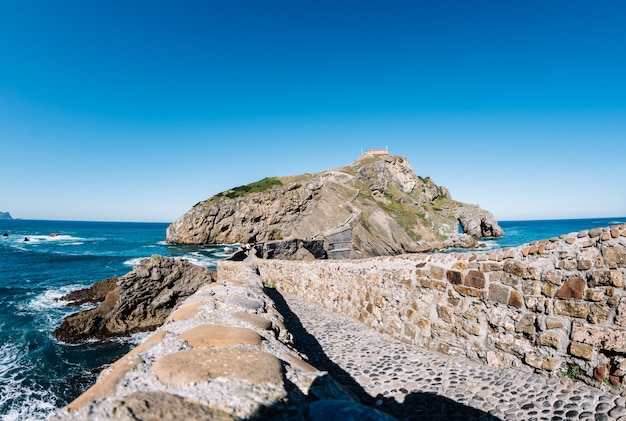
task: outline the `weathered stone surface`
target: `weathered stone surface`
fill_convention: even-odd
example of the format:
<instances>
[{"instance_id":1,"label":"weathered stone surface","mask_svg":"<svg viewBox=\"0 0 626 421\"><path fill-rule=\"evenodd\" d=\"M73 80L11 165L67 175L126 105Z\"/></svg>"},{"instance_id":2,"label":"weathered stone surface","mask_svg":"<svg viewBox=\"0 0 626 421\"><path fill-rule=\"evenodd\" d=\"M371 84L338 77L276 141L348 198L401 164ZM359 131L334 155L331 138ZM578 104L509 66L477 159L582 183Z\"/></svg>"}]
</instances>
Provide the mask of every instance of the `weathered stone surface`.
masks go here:
<instances>
[{"instance_id":1,"label":"weathered stone surface","mask_svg":"<svg viewBox=\"0 0 626 421\"><path fill-rule=\"evenodd\" d=\"M452 270L450 270L446 272L446 276L449 282L454 285L461 285L463 282L463 277L461 272Z\"/></svg>"},{"instance_id":2,"label":"weathered stone surface","mask_svg":"<svg viewBox=\"0 0 626 421\"><path fill-rule=\"evenodd\" d=\"M474 288L480 289L484 288L486 283L484 274L482 272L475 270L470 270L465 277L464 281L464 285Z\"/></svg>"},{"instance_id":3,"label":"weathered stone surface","mask_svg":"<svg viewBox=\"0 0 626 421\"><path fill-rule=\"evenodd\" d=\"M213 282L214 276L210 270L194 265L184 260L155 256L144 260L129 273L119 278L116 288L108 293L104 301L96 308L76 313L65 318L61 326L54 331L54 337L67 342L78 342L91 338L104 338L129 335L135 332L154 330L162 324L176 306L193 293L202 285Z\"/></svg>"},{"instance_id":4,"label":"weathered stone surface","mask_svg":"<svg viewBox=\"0 0 626 421\"><path fill-rule=\"evenodd\" d=\"M571 342L569 351L571 355L580 358L590 361L593 359L594 352L592 347L588 345L576 342Z\"/></svg>"},{"instance_id":5,"label":"weathered stone surface","mask_svg":"<svg viewBox=\"0 0 626 421\"><path fill-rule=\"evenodd\" d=\"M601 249L603 257L607 266L612 269L626 267L626 248L609 247L605 247Z\"/></svg>"},{"instance_id":6,"label":"weathered stone surface","mask_svg":"<svg viewBox=\"0 0 626 421\"><path fill-rule=\"evenodd\" d=\"M554 314L565 316L577 318L586 318L589 313L589 307L587 303L583 302L578 302L559 300L555 300L554 305Z\"/></svg>"},{"instance_id":7,"label":"weathered stone surface","mask_svg":"<svg viewBox=\"0 0 626 421\"><path fill-rule=\"evenodd\" d=\"M616 315L614 320L615 324L622 327L626 327L626 299L622 298L621 300L620 298L619 304L616 310Z\"/></svg>"},{"instance_id":8,"label":"weathered stone surface","mask_svg":"<svg viewBox=\"0 0 626 421\"><path fill-rule=\"evenodd\" d=\"M527 315L522 317L520 321L518 322L516 330L517 332L532 336L537 333L536 324L536 317L533 315Z\"/></svg>"},{"instance_id":9,"label":"weathered stone surface","mask_svg":"<svg viewBox=\"0 0 626 421\"><path fill-rule=\"evenodd\" d=\"M156 361L151 368L153 372L161 382L174 386L180 386L186 383L199 383L220 378L245 381L255 385L272 384L282 386L283 382L282 365L277 358L264 352L243 348L232 348L203 348L169 354Z\"/></svg>"},{"instance_id":10,"label":"weathered stone surface","mask_svg":"<svg viewBox=\"0 0 626 421\"><path fill-rule=\"evenodd\" d=\"M493 301L508 305L509 301L510 290L508 287L498 284L492 283L489 288L489 299Z\"/></svg>"},{"instance_id":11,"label":"weathered stone surface","mask_svg":"<svg viewBox=\"0 0 626 421\"><path fill-rule=\"evenodd\" d=\"M571 338L574 341L600 348L604 350L622 352L626 347L626 329L620 329L608 327L592 325L574 321Z\"/></svg>"},{"instance_id":12,"label":"weathered stone surface","mask_svg":"<svg viewBox=\"0 0 626 421\"><path fill-rule=\"evenodd\" d=\"M522 296L519 292L515 291L511 291L508 304L509 305L513 307L520 308L524 307L524 301Z\"/></svg>"},{"instance_id":13,"label":"weathered stone surface","mask_svg":"<svg viewBox=\"0 0 626 421\"><path fill-rule=\"evenodd\" d=\"M78 306L89 303L93 304L103 302L107 294L115 288L118 281L118 277L114 277L112 278L108 278L97 282L90 287L71 292L58 299L61 301L68 301L67 306Z\"/></svg>"},{"instance_id":14,"label":"weathered stone surface","mask_svg":"<svg viewBox=\"0 0 626 421\"><path fill-rule=\"evenodd\" d=\"M181 307L172 314L172 320L175 321L187 320L192 318L196 316L198 311L202 306L207 303L201 302L191 304Z\"/></svg>"},{"instance_id":15,"label":"weathered stone surface","mask_svg":"<svg viewBox=\"0 0 626 421\"><path fill-rule=\"evenodd\" d=\"M582 299L583 295L586 285L585 281L578 277L572 277L566 281L558 291L555 296L556 298L567 299L574 299L578 300Z\"/></svg>"},{"instance_id":16,"label":"weathered stone surface","mask_svg":"<svg viewBox=\"0 0 626 421\"><path fill-rule=\"evenodd\" d=\"M242 312L236 312L231 315L236 319L249 323L254 326L260 329L265 330L270 330L272 327L272 322L266 318L259 315Z\"/></svg>"},{"instance_id":17,"label":"weathered stone surface","mask_svg":"<svg viewBox=\"0 0 626 421\"><path fill-rule=\"evenodd\" d=\"M503 270L506 272L514 275L523 278L527 276L527 269L525 264L519 261L515 260L508 260L504 263Z\"/></svg>"},{"instance_id":18,"label":"weathered stone surface","mask_svg":"<svg viewBox=\"0 0 626 421\"><path fill-rule=\"evenodd\" d=\"M262 342L262 337L253 330L244 328L222 326L210 324L205 324L186 331L178 336L184 340L193 348L226 346L239 345L243 345L260 346Z\"/></svg>"},{"instance_id":19,"label":"weathered stone surface","mask_svg":"<svg viewBox=\"0 0 626 421\"><path fill-rule=\"evenodd\" d=\"M223 421L234 421L240 419L230 413L190 399L164 392L155 391L153 392L135 392L114 401L103 407L97 409L93 415L93 419L128 420L200 420Z\"/></svg>"}]
</instances>

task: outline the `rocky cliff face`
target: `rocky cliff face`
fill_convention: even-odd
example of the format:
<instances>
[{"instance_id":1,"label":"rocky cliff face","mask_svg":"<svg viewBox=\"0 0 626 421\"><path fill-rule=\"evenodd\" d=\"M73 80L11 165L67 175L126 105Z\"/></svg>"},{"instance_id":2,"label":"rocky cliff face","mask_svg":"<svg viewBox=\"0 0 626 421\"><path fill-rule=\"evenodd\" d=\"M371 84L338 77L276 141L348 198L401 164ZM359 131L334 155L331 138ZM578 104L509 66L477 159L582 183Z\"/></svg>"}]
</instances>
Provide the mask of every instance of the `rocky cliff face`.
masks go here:
<instances>
[{"instance_id":1,"label":"rocky cliff face","mask_svg":"<svg viewBox=\"0 0 626 421\"><path fill-rule=\"evenodd\" d=\"M356 258L436 249L444 247L472 247L477 245L476 239L504 234L491 214L477 206L454 201L445 187L438 186L429 178L418 177L406 158L397 156L373 156L363 155L353 163L344 167L312 175L266 179L266 189L262 191L259 183L234 189L217 195L196 205L167 228L166 239L169 243L184 244L234 243L251 241L264 242L294 238L305 239L328 239L343 231L341 249L345 257ZM459 224L465 234L459 234Z\"/></svg>"},{"instance_id":2,"label":"rocky cliff face","mask_svg":"<svg viewBox=\"0 0 626 421\"><path fill-rule=\"evenodd\" d=\"M99 282L90 288L69 294L62 299L73 301L77 304L100 302L97 307L70 315L64 319L61 326L53 332L55 337L66 342L74 343L93 338L102 339L129 335L136 332L151 331L162 325L171 312L182 301L197 291L200 286L214 281L213 272L180 259L173 259L155 255L149 259L145 259L129 273L118 278L110 278Z\"/></svg>"}]
</instances>

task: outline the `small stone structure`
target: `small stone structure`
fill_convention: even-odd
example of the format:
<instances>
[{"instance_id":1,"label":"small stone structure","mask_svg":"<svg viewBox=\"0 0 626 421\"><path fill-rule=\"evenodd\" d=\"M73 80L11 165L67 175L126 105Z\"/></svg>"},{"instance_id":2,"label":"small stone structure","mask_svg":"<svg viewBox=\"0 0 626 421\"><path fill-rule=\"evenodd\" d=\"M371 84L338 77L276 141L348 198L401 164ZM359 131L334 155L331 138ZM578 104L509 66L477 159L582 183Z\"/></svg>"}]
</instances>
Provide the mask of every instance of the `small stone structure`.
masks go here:
<instances>
[{"instance_id":1,"label":"small stone structure","mask_svg":"<svg viewBox=\"0 0 626 421\"><path fill-rule=\"evenodd\" d=\"M387 155L389 154L388 150L388 146L384 149L371 149L366 151L366 154L374 156Z\"/></svg>"},{"instance_id":2,"label":"small stone structure","mask_svg":"<svg viewBox=\"0 0 626 421\"><path fill-rule=\"evenodd\" d=\"M281 290L304 297L323 307L349 315L378 330L400 340L450 354L458 354L498 367L513 367L550 373L557 375L575 367L592 379L620 385L626 373L626 294L624 290L624 277L626 270L626 225L578 232L507 249L457 253L416 254L355 260L299 262L274 260L262 260L255 263L262 279ZM218 262L218 276L229 278L229 272L239 270L230 262Z\"/></svg>"}]
</instances>

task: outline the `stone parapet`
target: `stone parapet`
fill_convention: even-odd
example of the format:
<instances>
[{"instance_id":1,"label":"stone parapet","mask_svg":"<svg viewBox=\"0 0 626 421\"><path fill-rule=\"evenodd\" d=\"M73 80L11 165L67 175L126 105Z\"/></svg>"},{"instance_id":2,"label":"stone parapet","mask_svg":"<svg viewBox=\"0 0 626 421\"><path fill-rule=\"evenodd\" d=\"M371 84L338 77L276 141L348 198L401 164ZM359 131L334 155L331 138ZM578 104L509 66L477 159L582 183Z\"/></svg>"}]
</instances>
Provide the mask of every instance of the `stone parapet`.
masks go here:
<instances>
[{"instance_id":1,"label":"stone parapet","mask_svg":"<svg viewBox=\"0 0 626 421\"><path fill-rule=\"evenodd\" d=\"M254 265L266 285L304 297L325 308L346 314L397 339L449 354L461 355L498 367L514 367L559 375L575 366L591 379L620 385L626 373L626 301L624 290L624 279L626 272L626 224L568 234L511 248L457 253L412 254L345 261L323 261L301 262L278 260L255 260ZM223 279L233 278L242 267L242 263L218 262L218 278Z\"/></svg>"},{"instance_id":2,"label":"stone parapet","mask_svg":"<svg viewBox=\"0 0 626 421\"><path fill-rule=\"evenodd\" d=\"M119 420L163 419L199 419L222 420L286 419L293 420L321 419L327 400L367 414L373 420L391 420L387 415L360 404L325 372L319 371L307 363L292 345L292 337L274 303L268 296L259 277L243 263L229 272L234 276L204 286L172 312L165 323L141 344L101 373L96 384L67 406L51 416L50 420L114 419Z\"/></svg>"}]
</instances>

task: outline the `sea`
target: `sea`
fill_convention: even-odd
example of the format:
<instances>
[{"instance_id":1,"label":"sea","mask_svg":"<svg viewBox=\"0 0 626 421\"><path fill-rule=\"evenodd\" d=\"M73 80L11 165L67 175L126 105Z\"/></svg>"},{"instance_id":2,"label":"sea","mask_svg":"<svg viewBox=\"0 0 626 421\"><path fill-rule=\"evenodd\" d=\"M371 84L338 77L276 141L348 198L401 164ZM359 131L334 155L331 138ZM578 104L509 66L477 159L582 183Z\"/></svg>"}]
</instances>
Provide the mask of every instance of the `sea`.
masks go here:
<instances>
[{"instance_id":1,"label":"sea","mask_svg":"<svg viewBox=\"0 0 626 421\"><path fill-rule=\"evenodd\" d=\"M141 223L16 220L0 220L0 420L44 420L53 412L69 403L94 383L99 373L111 363L125 354L148 335L140 334L127 338L104 341L88 341L78 344L66 344L55 339L52 333L66 315L89 307L70 308L58 298L69 292L87 287L100 280L128 273L142 259L157 254L173 257L180 257L207 268L215 269L217 261L231 255L239 245L178 246L164 242L167 223ZM626 217L611 218L519 221L499 221L505 233L505 237L483 241L488 248L502 248L582 230L626 223Z\"/></svg>"}]
</instances>

